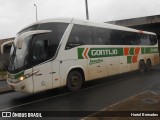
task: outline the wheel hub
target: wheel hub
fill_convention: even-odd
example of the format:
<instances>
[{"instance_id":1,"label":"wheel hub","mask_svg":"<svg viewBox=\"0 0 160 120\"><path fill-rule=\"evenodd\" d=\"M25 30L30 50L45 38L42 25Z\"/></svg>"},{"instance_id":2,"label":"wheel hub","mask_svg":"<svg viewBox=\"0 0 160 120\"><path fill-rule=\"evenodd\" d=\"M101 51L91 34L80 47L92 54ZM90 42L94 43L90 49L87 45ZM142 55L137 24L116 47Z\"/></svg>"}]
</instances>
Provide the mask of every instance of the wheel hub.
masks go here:
<instances>
[{"instance_id":1,"label":"wheel hub","mask_svg":"<svg viewBox=\"0 0 160 120\"><path fill-rule=\"evenodd\" d=\"M77 76L73 76L71 80L72 86L77 86L79 82L79 80Z\"/></svg>"}]
</instances>

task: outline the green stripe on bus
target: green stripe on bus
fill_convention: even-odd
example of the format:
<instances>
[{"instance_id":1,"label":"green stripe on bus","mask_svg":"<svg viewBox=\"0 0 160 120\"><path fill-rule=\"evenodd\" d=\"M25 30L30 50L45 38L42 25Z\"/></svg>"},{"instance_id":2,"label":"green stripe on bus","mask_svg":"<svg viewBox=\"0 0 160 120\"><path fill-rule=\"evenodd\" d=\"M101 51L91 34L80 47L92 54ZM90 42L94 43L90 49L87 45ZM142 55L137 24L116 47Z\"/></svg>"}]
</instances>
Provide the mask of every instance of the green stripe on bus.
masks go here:
<instances>
[{"instance_id":1,"label":"green stripe on bus","mask_svg":"<svg viewBox=\"0 0 160 120\"><path fill-rule=\"evenodd\" d=\"M145 48L143 46L141 49L141 54L145 54Z\"/></svg>"},{"instance_id":2,"label":"green stripe on bus","mask_svg":"<svg viewBox=\"0 0 160 120\"><path fill-rule=\"evenodd\" d=\"M127 56L127 62L128 64L132 63L132 56Z\"/></svg>"},{"instance_id":3,"label":"green stripe on bus","mask_svg":"<svg viewBox=\"0 0 160 120\"><path fill-rule=\"evenodd\" d=\"M122 56L124 56L124 48L80 48L76 49L78 50L78 59L96 58L107 57ZM144 54L158 53L158 47L141 47L141 53L139 51L139 54ZM131 47L129 51L129 56L133 56L135 55L135 51L136 47ZM130 62L131 62L130 57L129 57L126 59Z\"/></svg>"},{"instance_id":4,"label":"green stripe on bus","mask_svg":"<svg viewBox=\"0 0 160 120\"><path fill-rule=\"evenodd\" d=\"M159 53L158 52L158 47L142 47L141 49L141 53L144 54Z\"/></svg>"},{"instance_id":5,"label":"green stripe on bus","mask_svg":"<svg viewBox=\"0 0 160 120\"><path fill-rule=\"evenodd\" d=\"M78 48L78 59L84 59L83 54L83 52L85 48Z\"/></svg>"},{"instance_id":6,"label":"green stripe on bus","mask_svg":"<svg viewBox=\"0 0 160 120\"><path fill-rule=\"evenodd\" d=\"M18 79L19 77L24 75L24 71L22 71L16 74L12 74L8 73L8 77L12 79Z\"/></svg>"},{"instance_id":7,"label":"green stripe on bus","mask_svg":"<svg viewBox=\"0 0 160 120\"><path fill-rule=\"evenodd\" d=\"M134 52L135 48L130 48L130 52L129 50L130 55L134 55Z\"/></svg>"}]
</instances>

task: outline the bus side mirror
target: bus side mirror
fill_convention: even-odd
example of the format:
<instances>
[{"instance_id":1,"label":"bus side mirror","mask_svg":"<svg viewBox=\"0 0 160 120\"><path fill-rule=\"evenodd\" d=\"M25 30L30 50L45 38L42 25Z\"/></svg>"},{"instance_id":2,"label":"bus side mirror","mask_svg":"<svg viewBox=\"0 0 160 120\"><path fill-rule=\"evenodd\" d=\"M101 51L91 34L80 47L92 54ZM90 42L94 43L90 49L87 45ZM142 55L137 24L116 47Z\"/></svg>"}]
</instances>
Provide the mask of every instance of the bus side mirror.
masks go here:
<instances>
[{"instance_id":1,"label":"bus side mirror","mask_svg":"<svg viewBox=\"0 0 160 120\"><path fill-rule=\"evenodd\" d=\"M22 46L23 40L19 40L18 42L17 40L17 45L18 49L22 49Z\"/></svg>"}]
</instances>

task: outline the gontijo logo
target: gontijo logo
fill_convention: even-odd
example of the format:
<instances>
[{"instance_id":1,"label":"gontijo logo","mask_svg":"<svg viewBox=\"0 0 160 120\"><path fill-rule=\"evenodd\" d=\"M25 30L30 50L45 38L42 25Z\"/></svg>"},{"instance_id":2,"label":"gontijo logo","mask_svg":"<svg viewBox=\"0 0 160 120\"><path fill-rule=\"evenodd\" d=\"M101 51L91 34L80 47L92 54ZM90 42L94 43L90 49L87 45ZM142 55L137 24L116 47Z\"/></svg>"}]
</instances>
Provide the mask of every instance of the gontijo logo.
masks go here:
<instances>
[{"instance_id":1,"label":"gontijo logo","mask_svg":"<svg viewBox=\"0 0 160 120\"><path fill-rule=\"evenodd\" d=\"M107 50L93 50L91 51L91 55L94 56L107 55L117 55L118 53L117 49L109 50L105 49Z\"/></svg>"},{"instance_id":2,"label":"gontijo logo","mask_svg":"<svg viewBox=\"0 0 160 120\"><path fill-rule=\"evenodd\" d=\"M123 48L78 48L78 59L84 59L93 58L106 57L115 56L119 56L123 55Z\"/></svg>"}]
</instances>

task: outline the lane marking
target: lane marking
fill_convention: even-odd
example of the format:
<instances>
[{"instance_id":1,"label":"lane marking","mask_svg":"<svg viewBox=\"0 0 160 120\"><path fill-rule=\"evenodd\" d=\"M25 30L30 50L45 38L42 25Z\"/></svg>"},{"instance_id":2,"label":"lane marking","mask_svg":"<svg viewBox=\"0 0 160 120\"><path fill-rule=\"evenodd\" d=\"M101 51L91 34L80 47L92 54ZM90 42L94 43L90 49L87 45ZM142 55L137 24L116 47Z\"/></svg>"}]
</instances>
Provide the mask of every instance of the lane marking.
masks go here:
<instances>
[{"instance_id":1,"label":"lane marking","mask_svg":"<svg viewBox=\"0 0 160 120\"><path fill-rule=\"evenodd\" d=\"M0 111L4 111L9 110L11 109L20 107L35 103L36 103L50 99L51 99L63 96L68 95L75 93L76 93L88 90L94 88L106 85L118 82L122 80L124 80L128 78L128 76L124 77L126 78L123 78L113 81L102 84L97 85L90 87L89 87L82 89L79 90L74 92L69 92L62 94L50 97L38 100L26 103L14 106L2 109Z\"/></svg>"}]
</instances>

